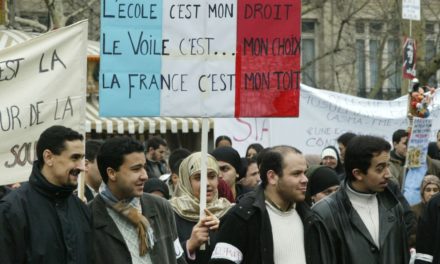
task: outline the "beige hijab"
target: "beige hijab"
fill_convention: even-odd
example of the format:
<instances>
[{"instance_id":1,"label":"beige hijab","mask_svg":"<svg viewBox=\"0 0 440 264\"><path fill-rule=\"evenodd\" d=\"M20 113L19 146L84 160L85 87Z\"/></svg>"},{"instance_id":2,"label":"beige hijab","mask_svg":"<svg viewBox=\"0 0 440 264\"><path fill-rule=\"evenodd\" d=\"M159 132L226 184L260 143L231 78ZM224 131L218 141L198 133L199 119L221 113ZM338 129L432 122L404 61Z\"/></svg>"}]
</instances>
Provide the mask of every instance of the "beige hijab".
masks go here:
<instances>
[{"instance_id":1,"label":"beige hijab","mask_svg":"<svg viewBox=\"0 0 440 264\"><path fill-rule=\"evenodd\" d=\"M179 168L179 181L173 197L170 201L174 211L183 218L190 221L197 222L199 221L199 199L194 195L190 181L190 176L201 171L201 152L197 152L192 154L183 160ZM218 198L218 191L213 200L209 203L207 203L206 208L218 218L220 218L229 210L232 205L226 198ZM207 170L213 170L218 176L219 172L219 167L214 157L208 154L207 157Z\"/></svg>"}]
</instances>

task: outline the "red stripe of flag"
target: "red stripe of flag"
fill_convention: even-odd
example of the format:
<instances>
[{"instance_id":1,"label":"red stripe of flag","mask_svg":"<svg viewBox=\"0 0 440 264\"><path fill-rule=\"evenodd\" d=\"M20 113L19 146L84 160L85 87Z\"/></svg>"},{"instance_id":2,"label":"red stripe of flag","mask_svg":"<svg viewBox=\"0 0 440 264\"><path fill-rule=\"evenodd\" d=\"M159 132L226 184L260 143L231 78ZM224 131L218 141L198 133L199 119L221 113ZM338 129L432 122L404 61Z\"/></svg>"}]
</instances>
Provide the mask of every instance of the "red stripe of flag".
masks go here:
<instances>
[{"instance_id":1,"label":"red stripe of flag","mask_svg":"<svg viewBox=\"0 0 440 264\"><path fill-rule=\"evenodd\" d=\"M236 71L236 90L235 117L279 117L298 116L299 112L300 76L300 64L301 0L295 0L265 1L245 0L238 1Z\"/></svg>"}]
</instances>

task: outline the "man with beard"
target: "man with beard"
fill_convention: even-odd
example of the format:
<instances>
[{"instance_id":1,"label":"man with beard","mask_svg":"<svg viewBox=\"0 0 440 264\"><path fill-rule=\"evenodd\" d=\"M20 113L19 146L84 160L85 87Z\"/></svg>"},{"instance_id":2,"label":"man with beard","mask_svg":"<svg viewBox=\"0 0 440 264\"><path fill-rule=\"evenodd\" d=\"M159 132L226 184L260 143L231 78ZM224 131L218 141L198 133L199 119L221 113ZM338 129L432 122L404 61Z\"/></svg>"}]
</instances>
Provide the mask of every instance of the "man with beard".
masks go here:
<instances>
[{"instance_id":1,"label":"man with beard","mask_svg":"<svg viewBox=\"0 0 440 264\"><path fill-rule=\"evenodd\" d=\"M233 264L287 263L296 264L325 263L329 257L327 247L331 246L327 234L319 223L312 225L316 220L312 212L304 201L308 180L304 173L307 169L306 160L299 150L289 146L278 146L267 150L262 154L260 165L261 183L255 191L243 196L238 203L228 213L220 229L217 242L209 263Z\"/></svg>"},{"instance_id":2,"label":"man with beard","mask_svg":"<svg viewBox=\"0 0 440 264\"><path fill-rule=\"evenodd\" d=\"M143 145L139 142L128 137L116 137L107 140L100 149L97 158L99 171L105 184L99 194L90 204L93 218L93 233L94 263L116 264L125 263L166 264L186 263L182 249L178 240L173 210L166 200L151 194L143 193L144 183L148 178L146 170L146 159Z\"/></svg>"},{"instance_id":3,"label":"man with beard","mask_svg":"<svg viewBox=\"0 0 440 264\"><path fill-rule=\"evenodd\" d=\"M91 221L88 209L80 199L72 194L76 188L78 175L84 170L84 149L83 136L77 132L62 126L52 126L41 134L36 146L37 159L33 164L33 168L28 182L23 184L19 189L13 191L0 202L0 262L5 264L12 263L51 263L55 264L64 263L91 263Z\"/></svg>"},{"instance_id":4,"label":"man with beard","mask_svg":"<svg viewBox=\"0 0 440 264\"><path fill-rule=\"evenodd\" d=\"M341 264L408 263L409 259L406 228L403 216L402 206L387 186L391 176L389 169L390 151L391 147L389 143L381 138L370 136L355 136L347 145L345 156L345 164L346 178L338 191L315 205L313 209L324 222L330 233L334 252L337 259L335 263Z\"/></svg>"},{"instance_id":5,"label":"man with beard","mask_svg":"<svg viewBox=\"0 0 440 264\"><path fill-rule=\"evenodd\" d=\"M168 172L166 163L164 159L164 156L167 149L167 144L165 140L159 137L153 137L146 142L146 157L148 161L147 166L147 173L149 178L158 178L162 175Z\"/></svg>"}]
</instances>

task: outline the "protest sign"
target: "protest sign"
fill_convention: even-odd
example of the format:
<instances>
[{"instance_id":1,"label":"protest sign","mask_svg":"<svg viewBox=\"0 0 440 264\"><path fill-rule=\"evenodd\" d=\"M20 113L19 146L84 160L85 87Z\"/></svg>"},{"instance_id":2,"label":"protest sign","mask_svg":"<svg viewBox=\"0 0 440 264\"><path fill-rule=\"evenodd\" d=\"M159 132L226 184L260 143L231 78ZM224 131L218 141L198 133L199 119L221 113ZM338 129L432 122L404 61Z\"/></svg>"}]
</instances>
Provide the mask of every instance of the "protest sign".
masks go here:
<instances>
[{"instance_id":1,"label":"protest sign","mask_svg":"<svg viewBox=\"0 0 440 264\"><path fill-rule=\"evenodd\" d=\"M426 163L426 159L428 146L432 132L431 130L432 124L432 118L413 118L413 125L410 136L407 148L408 148L408 153L406 163L406 167L411 168L420 167L424 163Z\"/></svg>"},{"instance_id":2,"label":"protest sign","mask_svg":"<svg viewBox=\"0 0 440 264\"><path fill-rule=\"evenodd\" d=\"M404 19L421 21L420 8L420 0L402 0L402 18Z\"/></svg>"},{"instance_id":3,"label":"protest sign","mask_svg":"<svg viewBox=\"0 0 440 264\"><path fill-rule=\"evenodd\" d=\"M408 202L413 205L421 201L420 188L422 181L427 171L427 151L430 138L432 133L431 129L433 120L430 118L414 118L410 136L409 139L407 149L406 168L408 168L404 179L403 188L403 193Z\"/></svg>"},{"instance_id":4,"label":"protest sign","mask_svg":"<svg viewBox=\"0 0 440 264\"><path fill-rule=\"evenodd\" d=\"M101 16L100 116L184 116L202 117L277 116L298 116L299 105L301 0L281 0L276 2L248 0L239 1L229 0L187 0L177 1L102 0Z\"/></svg>"},{"instance_id":5,"label":"protest sign","mask_svg":"<svg viewBox=\"0 0 440 264\"><path fill-rule=\"evenodd\" d=\"M410 79L412 79L416 77L416 44L415 40L410 38L406 38L404 43L403 46L403 78Z\"/></svg>"},{"instance_id":6,"label":"protest sign","mask_svg":"<svg viewBox=\"0 0 440 264\"><path fill-rule=\"evenodd\" d=\"M0 50L0 185L8 184L16 182L27 181L31 171L32 163L36 158L36 143L42 131L53 125L64 125L84 134L85 111L87 32L87 22L80 22L71 26L52 31L22 43Z\"/></svg>"},{"instance_id":7,"label":"protest sign","mask_svg":"<svg viewBox=\"0 0 440 264\"><path fill-rule=\"evenodd\" d=\"M408 125L406 117L407 105L407 96L388 101L367 99L314 88L301 84L301 97L300 114L298 118L266 118L266 122L258 121L246 121L249 125L232 118L215 119L214 137L221 135L228 135L233 140L233 145L243 156L245 150L250 143L258 142L267 147L282 144L293 145L306 154L320 154L323 148L329 145L337 146L336 139L343 133L349 131L358 134L364 134L380 136L391 142L392 133L398 129L407 129ZM436 140L436 131L440 130L440 93L436 92L431 108L432 130L429 140ZM268 143L263 143L257 139L261 137ZM236 140L238 139L249 139L247 140Z\"/></svg>"}]
</instances>

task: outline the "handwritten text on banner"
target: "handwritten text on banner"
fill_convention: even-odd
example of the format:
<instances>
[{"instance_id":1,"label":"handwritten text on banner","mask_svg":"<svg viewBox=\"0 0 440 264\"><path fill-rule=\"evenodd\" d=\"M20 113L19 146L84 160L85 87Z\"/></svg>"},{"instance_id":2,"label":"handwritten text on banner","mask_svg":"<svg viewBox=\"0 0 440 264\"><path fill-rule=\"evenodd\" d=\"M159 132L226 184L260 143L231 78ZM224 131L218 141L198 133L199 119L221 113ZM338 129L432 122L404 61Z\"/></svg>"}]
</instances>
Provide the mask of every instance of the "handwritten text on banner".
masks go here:
<instances>
[{"instance_id":1,"label":"handwritten text on banner","mask_svg":"<svg viewBox=\"0 0 440 264\"><path fill-rule=\"evenodd\" d=\"M197 0L175 1L103 0L101 15L101 39L100 112L102 116L201 116L222 117L245 116L297 116L299 107L301 0L262 1L248 0L235 1L231 0L215 1Z\"/></svg>"}]
</instances>

